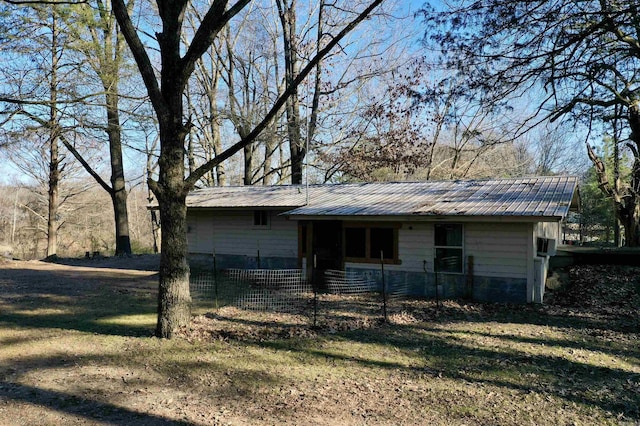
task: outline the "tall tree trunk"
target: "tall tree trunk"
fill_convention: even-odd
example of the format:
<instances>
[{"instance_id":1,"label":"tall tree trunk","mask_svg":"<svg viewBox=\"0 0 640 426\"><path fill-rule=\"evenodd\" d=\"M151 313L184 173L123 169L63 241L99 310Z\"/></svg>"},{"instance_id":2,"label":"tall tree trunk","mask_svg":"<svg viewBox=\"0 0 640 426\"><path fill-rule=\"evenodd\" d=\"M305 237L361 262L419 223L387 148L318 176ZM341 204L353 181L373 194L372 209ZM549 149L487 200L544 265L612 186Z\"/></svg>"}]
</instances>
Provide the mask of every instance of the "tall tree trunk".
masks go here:
<instances>
[{"instance_id":1,"label":"tall tree trunk","mask_svg":"<svg viewBox=\"0 0 640 426\"><path fill-rule=\"evenodd\" d=\"M613 169L614 186L618 191L620 187L620 166L619 162L620 158L619 153L619 149L620 137L618 129L618 119L620 115L620 107L617 103L614 108L613 131L613 163L614 171ZM615 247L620 247L621 243L620 228L617 216L614 213L614 243ZM613 206L615 212L615 202Z\"/></svg>"},{"instance_id":2,"label":"tall tree trunk","mask_svg":"<svg viewBox=\"0 0 640 426\"><path fill-rule=\"evenodd\" d=\"M59 167L60 163L59 158L59 151L57 131L57 126L53 125L49 142L49 152L50 156L49 169L48 207L47 236L47 258L55 257L57 253L58 210L59 196L59 190L60 172Z\"/></svg>"},{"instance_id":3,"label":"tall tree trunk","mask_svg":"<svg viewBox=\"0 0 640 426\"><path fill-rule=\"evenodd\" d=\"M298 46L296 28L296 0L278 0L276 3L278 7L279 15L283 30L283 37L285 68L285 75L286 89L294 87L294 81L299 72ZM306 149L301 132L301 128L298 91L296 87L287 99L286 104L287 132L289 140L289 145L291 169L291 184L302 184L303 180L303 164L306 153Z\"/></svg>"},{"instance_id":4,"label":"tall tree trunk","mask_svg":"<svg viewBox=\"0 0 640 426\"><path fill-rule=\"evenodd\" d=\"M189 268L187 259L186 220L186 198L187 192L184 181L184 144L187 131L178 119L183 116L181 111L170 116L160 118L161 155L159 161L159 178L157 184L151 186L158 200L162 227L160 271L159 275L158 318L156 333L157 337L172 338L177 329L188 324L191 318L191 298L189 288ZM170 104L175 109L182 110L181 98L179 94Z\"/></svg>"},{"instance_id":5,"label":"tall tree trunk","mask_svg":"<svg viewBox=\"0 0 640 426\"><path fill-rule=\"evenodd\" d=\"M277 122L274 120L267 128L264 134L264 156L262 185L270 185L273 181L272 173L273 165L273 156L279 142L277 138L276 129Z\"/></svg>"},{"instance_id":6,"label":"tall tree trunk","mask_svg":"<svg viewBox=\"0 0 640 426\"><path fill-rule=\"evenodd\" d=\"M216 70L213 77L207 94L210 114L210 143L208 151L209 155L207 161L213 158L223 151L220 130L220 125L218 121L219 112L216 101L217 103L218 82L221 65L213 60L212 63ZM212 175L216 175L214 181L217 186L224 186L226 183L225 167L223 163L219 163L212 171Z\"/></svg>"},{"instance_id":7,"label":"tall tree trunk","mask_svg":"<svg viewBox=\"0 0 640 426\"><path fill-rule=\"evenodd\" d=\"M112 91L116 85L115 92L107 91L106 96L106 104L108 124L107 125L107 131L109 142L109 146L111 169L111 189L110 194L114 213L115 223L116 246L115 255L130 255L132 251L131 248L127 202L127 194L125 183L124 170L122 153L121 132L118 104L117 81L111 87Z\"/></svg>"},{"instance_id":8,"label":"tall tree trunk","mask_svg":"<svg viewBox=\"0 0 640 426\"><path fill-rule=\"evenodd\" d=\"M171 226L162 226L161 251L161 258L159 276L158 311L158 320L156 328L157 337L171 338L179 328L188 324L191 319L191 299L189 285L189 268L187 260L186 223L186 210L185 195L181 189L176 194L165 190L166 195L161 198L160 207L161 224L171 223Z\"/></svg>"},{"instance_id":9,"label":"tall tree trunk","mask_svg":"<svg viewBox=\"0 0 640 426\"><path fill-rule=\"evenodd\" d=\"M156 332L157 337L171 338L179 328L188 325L191 319L191 299L189 285L189 273L186 231L186 197L189 189L185 183L185 141L190 128L182 122L184 116L183 95L187 81L184 75L185 71L180 64L180 43L179 32L165 27L163 33L158 35L162 56L161 93L165 104L158 116L160 143L159 172L158 181L149 183L159 202L160 219L162 228L160 269L159 274L158 317ZM171 9L171 13L182 13L180 7Z\"/></svg>"},{"instance_id":10,"label":"tall tree trunk","mask_svg":"<svg viewBox=\"0 0 640 426\"><path fill-rule=\"evenodd\" d=\"M57 77L59 53L58 38L57 18L54 11L51 16L51 73L49 84L50 96L50 111L48 127L49 135L49 172L48 205L47 238L47 258L56 256L57 249L58 213L60 170L59 147L58 143L59 131L57 105L58 83Z\"/></svg>"},{"instance_id":11,"label":"tall tree trunk","mask_svg":"<svg viewBox=\"0 0 640 426\"><path fill-rule=\"evenodd\" d=\"M253 171L253 165L254 161L253 158L254 150L253 144L247 144L243 149L244 164L243 173L243 185L252 185ZM246 136L246 132L244 135L239 131L241 138Z\"/></svg>"},{"instance_id":12,"label":"tall tree trunk","mask_svg":"<svg viewBox=\"0 0 640 426\"><path fill-rule=\"evenodd\" d=\"M119 72L123 62L122 57L122 36L118 33L113 16L104 14L102 19L105 25L103 31L105 43L104 50L104 56L99 73L105 88L105 96L107 115L107 131L109 143L111 170L111 196L114 213L116 237L116 246L115 255L128 255L132 253L131 247L127 201L128 195L126 191L121 138L122 132L119 113Z\"/></svg>"},{"instance_id":13,"label":"tall tree trunk","mask_svg":"<svg viewBox=\"0 0 640 426\"><path fill-rule=\"evenodd\" d=\"M211 159L223 151L223 150L219 124L215 123L216 124L212 124L212 152ZM226 178L225 167L224 163L220 163L214 168L215 174L215 179L216 185L221 186L226 186ZM216 109L216 116L218 113Z\"/></svg>"}]
</instances>

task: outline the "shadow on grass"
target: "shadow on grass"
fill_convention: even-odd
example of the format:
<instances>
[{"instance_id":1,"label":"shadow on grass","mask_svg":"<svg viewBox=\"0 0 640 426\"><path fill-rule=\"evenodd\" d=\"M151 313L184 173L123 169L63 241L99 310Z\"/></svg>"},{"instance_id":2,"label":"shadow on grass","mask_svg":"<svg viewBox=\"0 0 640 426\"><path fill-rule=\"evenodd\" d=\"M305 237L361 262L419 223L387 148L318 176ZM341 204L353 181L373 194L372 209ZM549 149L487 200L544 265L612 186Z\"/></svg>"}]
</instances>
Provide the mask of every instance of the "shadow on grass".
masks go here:
<instances>
[{"instance_id":1,"label":"shadow on grass","mask_svg":"<svg viewBox=\"0 0 640 426\"><path fill-rule=\"evenodd\" d=\"M326 327L320 329L323 341L335 342L327 349L315 339L260 340L247 339L244 344L284 351L292 351L320 362L345 363L367 368L405 371L410 374L443 377L467 383L485 384L525 393L549 395L583 406L593 406L614 414L622 413L626 419L640 420L640 374L633 373L628 365L640 365L640 348L637 344L638 335L615 319L598 316L562 316L562 312L547 313L542 309L518 306L475 304L479 312L449 309L431 321L409 325L388 325L367 329L337 332ZM332 320L338 325L350 317L353 312L371 312L369 302L361 306L356 301L342 302L333 303ZM252 327L271 326L292 326L287 322L259 321L254 318L231 317L213 313L209 318ZM382 347L401 352L403 361L396 360L394 356L387 357L375 347ZM534 334L519 334L523 326L541 326L539 330L533 329ZM544 336L550 327L562 337ZM575 351L588 351L586 358L571 354ZM350 343L357 343L356 348L344 349ZM495 332L490 331L494 326L503 328ZM376 345L371 350L360 345ZM595 362L589 356L600 357ZM410 358L410 367L404 362ZM504 343L495 345L496 339Z\"/></svg>"},{"instance_id":2,"label":"shadow on grass","mask_svg":"<svg viewBox=\"0 0 640 426\"><path fill-rule=\"evenodd\" d=\"M168 419L151 414L134 411L108 403L95 401L60 392L4 381L0 381L0 397L4 399L24 402L49 408L60 412L77 416L89 420L104 422L114 425L189 425L193 423Z\"/></svg>"},{"instance_id":3,"label":"shadow on grass","mask_svg":"<svg viewBox=\"0 0 640 426\"><path fill-rule=\"evenodd\" d=\"M121 273L111 274L103 272L77 270L65 271L15 269L11 271L0 271L0 321L19 327L68 329L91 333L127 336L148 336L152 334L156 309L156 282L153 277L129 275Z\"/></svg>"},{"instance_id":4,"label":"shadow on grass","mask_svg":"<svg viewBox=\"0 0 640 426\"><path fill-rule=\"evenodd\" d=\"M112 317L90 317L80 318L75 314L61 314L41 315L35 316L18 313L8 313L0 312L0 322L10 323L16 326L26 328L57 328L98 334L137 337L151 336L153 333L153 326L137 326L102 323L102 320L108 320Z\"/></svg>"},{"instance_id":5,"label":"shadow on grass","mask_svg":"<svg viewBox=\"0 0 640 426\"><path fill-rule=\"evenodd\" d=\"M504 335L498 335L485 332L467 330L461 333L472 335L534 345L569 349L586 350L603 353L622 358L634 358L636 362L628 360L632 364L640 365L640 346L635 339L626 346L622 349L619 344L615 344L608 341L599 342L595 337L588 340L579 335L574 335L574 339L534 338L510 334Z\"/></svg>"},{"instance_id":6,"label":"shadow on grass","mask_svg":"<svg viewBox=\"0 0 640 426\"><path fill-rule=\"evenodd\" d=\"M353 363L367 368L397 370L417 375L430 375L434 377L460 380L466 384L471 383L486 384L527 393L535 392L544 395L551 395L583 406L594 406L615 414L621 413L629 420L640 421L640 374L634 374L621 368L601 366L573 360L551 354L531 354L512 347L499 349L488 347L472 347L462 339L451 335L444 329L430 329L417 326L392 325L370 330L363 330L341 333L335 337L346 341L384 346L402 352L405 357L412 360L411 366L374 355L375 351L361 350L353 354L319 348L312 340L305 344L300 341L274 341L260 344L276 350L296 351L323 361ZM601 350L601 346L593 346L590 350ZM638 356L638 351L630 351L633 355ZM560 342L555 342L560 346L565 346Z\"/></svg>"},{"instance_id":7,"label":"shadow on grass","mask_svg":"<svg viewBox=\"0 0 640 426\"><path fill-rule=\"evenodd\" d=\"M118 349L95 353L78 353L74 350L50 355L46 352L30 355L16 356L10 364L0 365L0 400L5 408L13 401L22 402L61 413L63 424L76 417L90 424L129 425L170 425L217 424L215 417L224 412L215 405L237 400L241 405L253 402L262 395L255 390L259 387L277 388L282 378L273 374L267 369L260 370L238 367L231 368L215 359L204 359L211 348L196 348L178 341L151 339L127 340ZM46 382L63 386L60 390L50 389ZM44 385L40 386L40 377L48 377ZM37 380L38 384L21 382ZM161 408L163 415L153 411Z\"/></svg>"}]
</instances>

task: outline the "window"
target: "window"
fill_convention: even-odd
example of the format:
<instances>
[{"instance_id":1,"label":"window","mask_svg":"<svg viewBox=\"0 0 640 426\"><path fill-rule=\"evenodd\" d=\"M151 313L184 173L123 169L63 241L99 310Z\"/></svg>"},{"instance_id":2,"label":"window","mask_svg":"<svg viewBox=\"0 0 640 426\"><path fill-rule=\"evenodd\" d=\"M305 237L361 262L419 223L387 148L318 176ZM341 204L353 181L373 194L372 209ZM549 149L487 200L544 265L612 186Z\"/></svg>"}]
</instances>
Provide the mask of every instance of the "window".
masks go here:
<instances>
[{"instance_id":1,"label":"window","mask_svg":"<svg viewBox=\"0 0 640 426\"><path fill-rule=\"evenodd\" d=\"M354 262L369 263L379 263L382 251L385 263L399 263L398 256L398 237L397 227L388 225L384 226L364 224L345 224L344 231L345 260Z\"/></svg>"},{"instance_id":2,"label":"window","mask_svg":"<svg viewBox=\"0 0 640 426\"><path fill-rule=\"evenodd\" d=\"M269 223L269 212L265 210L255 210L254 213L254 217L253 224L254 228L259 228L263 229L265 228L269 228L270 224Z\"/></svg>"},{"instance_id":3,"label":"window","mask_svg":"<svg viewBox=\"0 0 640 426\"><path fill-rule=\"evenodd\" d=\"M463 228L461 224L436 224L434 230L435 268L437 272L463 273Z\"/></svg>"}]
</instances>

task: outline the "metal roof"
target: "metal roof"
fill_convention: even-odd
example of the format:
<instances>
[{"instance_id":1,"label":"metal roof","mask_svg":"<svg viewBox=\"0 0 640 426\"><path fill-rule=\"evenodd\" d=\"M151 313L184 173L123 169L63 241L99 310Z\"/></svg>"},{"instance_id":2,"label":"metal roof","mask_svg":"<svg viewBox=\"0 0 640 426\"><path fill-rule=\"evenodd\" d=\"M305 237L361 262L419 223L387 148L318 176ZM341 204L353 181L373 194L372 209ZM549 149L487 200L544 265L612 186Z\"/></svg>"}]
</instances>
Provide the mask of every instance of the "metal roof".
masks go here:
<instances>
[{"instance_id":1,"label":"metal roof","mask_svg":"<svg viewBox=\"0 0 640 426\"><path fill-rule=\"evenodd\" d=\"M297 207L305 205L306 199L306 191L304 186L293 186L289 185L275 186L255 186L210 187L193 191L188 194L186 201L187 207L192 208L241 208L245 207L264 208L275 208L279 207L288 208Z\"/></svg>"},{"instance_id":2,"label":"metal roof","mask_svg":"<svg viewBox=\"0 0 640 426\"><path fill-rule=\"evenodd\" d=\"M563 218L574 205L578 178L571 176L555 176L505 179L369 183L322 185L311 185L308 189L308 204L306 186L255 186L210 188L192 192L187 199L187 207L232 208L250 207L255 208L271 208L282 207L293 208L283 214L299 219L310 216L325 217L372 217L395 216L430 217L452 216L461 217L497 216L512 217Z\"/></svg>"}]
</instances>

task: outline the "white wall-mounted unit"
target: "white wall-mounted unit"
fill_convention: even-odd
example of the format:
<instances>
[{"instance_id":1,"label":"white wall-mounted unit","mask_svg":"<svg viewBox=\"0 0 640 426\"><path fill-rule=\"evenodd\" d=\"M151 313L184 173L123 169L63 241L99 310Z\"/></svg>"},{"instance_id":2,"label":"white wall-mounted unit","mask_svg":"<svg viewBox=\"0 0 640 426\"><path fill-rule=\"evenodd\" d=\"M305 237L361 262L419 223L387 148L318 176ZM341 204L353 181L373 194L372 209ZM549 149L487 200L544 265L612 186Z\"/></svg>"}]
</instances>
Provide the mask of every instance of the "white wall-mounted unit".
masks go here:
<instances>
[{"instance_id":1,"label":"white wall-mounted unit","mask_svg":"<svg viewBox=\"0 0 640 426\"><path fill-rule=\"evenodd\" d=\"M556 253L556 240L551 238L544 238L538 237L536 245L537 247L537 254L540 256L554 256Z\"/></svg>"}]
</instances>

